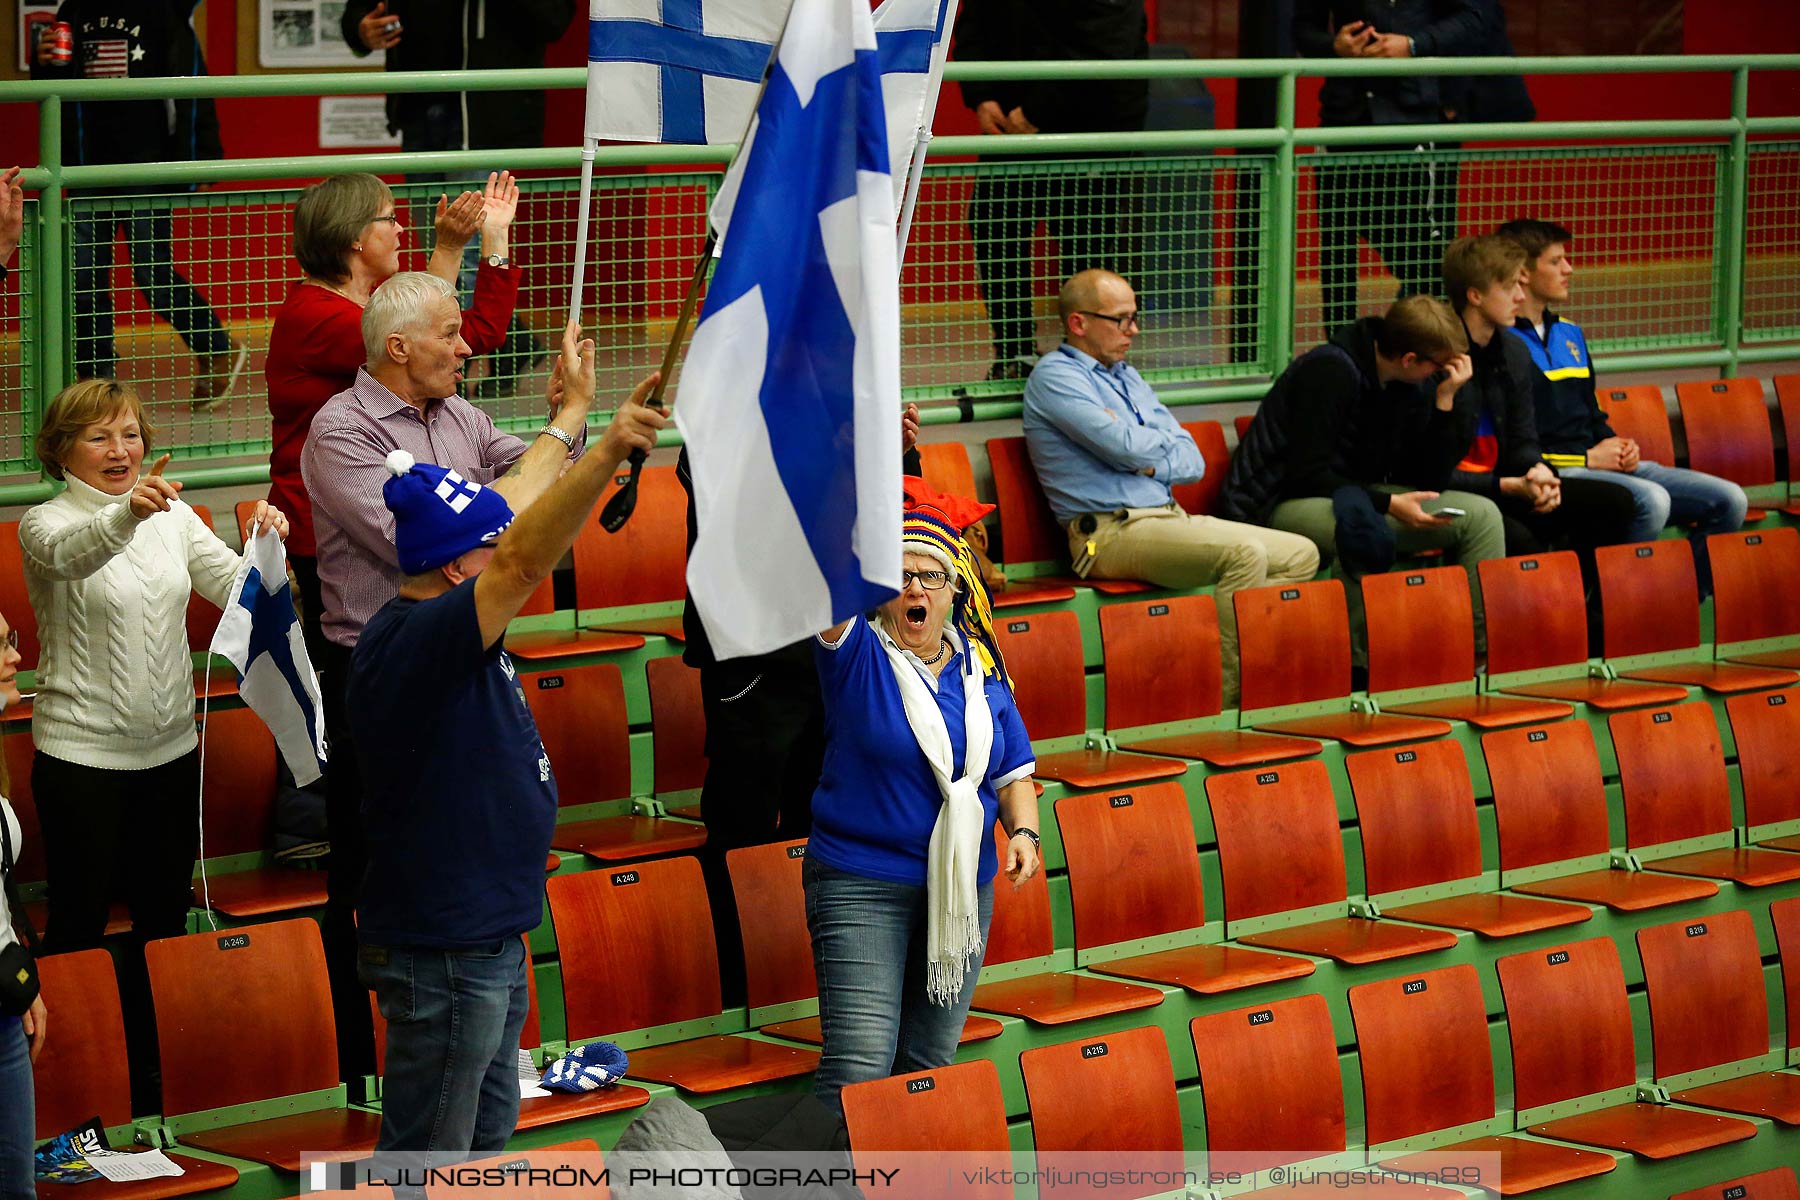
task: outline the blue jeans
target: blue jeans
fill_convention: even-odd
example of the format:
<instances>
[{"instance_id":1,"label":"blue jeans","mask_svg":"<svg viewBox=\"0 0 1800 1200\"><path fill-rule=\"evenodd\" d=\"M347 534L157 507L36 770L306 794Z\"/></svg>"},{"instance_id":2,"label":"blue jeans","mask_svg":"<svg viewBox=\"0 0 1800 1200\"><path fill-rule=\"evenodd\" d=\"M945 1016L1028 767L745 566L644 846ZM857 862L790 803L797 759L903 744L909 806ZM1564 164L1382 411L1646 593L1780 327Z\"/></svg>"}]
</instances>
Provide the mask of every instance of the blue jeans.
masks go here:
<instances>
[{"instance_id":1,"label":"blue jeans","mask_svg":"<svg viewBox=\"0 0 1800 1200\"><path fill-rule=\"evenodd\" d=\"M517 1054L528 1007L528 963L522 938L513 937L481 949L462 951L360 945L358 955L358 978L376 994L378 1008L388 1025L379 1151L444 1151L447 1159L502 1151L516 1126L519 1103Z\"/></svg>"},{"instance_id":2,"label":"blue jeans","mask_svg":"<svg viewBox=\"0 0 1800 1200\"><path fill-rule=\"evenodd\" d=\"M840 1109L838 1093L847 1084L949 1065L954 1058L983 960L993 904L993 884L981 887L978 894L982 945L966 973L962 992L950 1008L930 1004L926 994L926 889L874 879L831 868L809 857L802 866L806 908L818 984L823 1048L814 1083L817 1096L834 1109Z\"/></svg>"},{"instance_id":3,"label":"blue jeans","mask_svg":"<svg viewBox=\"0 0 1800 1200\"><path fill-rule=\"evenodd\" d=\"M34 1106L33 1081L28 1044L20 1017L0 1015L0 1200L35 1200L34 1165Z\"/></svg>"},{"instance_id":4,"label":"blue jeans","mask_svg":"<svg viewBox=\"0 0 1800 1200\"><path fill-rule=\"evenodd\" d=\"M1637 507L1625 540L1632 542L1654 540L1666 525L1694 526L1690 534L1701 596L1710 594L1710 572L1706 552L1707 535L1734 531L1742 527L1749 501L1740 485L1709 474L1642 461L1633 473L1578 467L1561 469L1563 478L1590 478L1614 484L1631 492Z\"/></svg>"},{"instance_id":5,"label":"blue jeans","mask_svg":"<svg viewBox=\"0 0 1800 1200\"><path fill-rule=\"evenodd\" d=\"M115 233L123 227L134 281L151 310L174 328L195 355L223 355L231 350L230 338L210 304L174 265L172 199L121 201L116 207L83 208L73 227L73 257L76 365L78 377L112 376L117 372L111 278Z\"/></svg>"}]
</instances>

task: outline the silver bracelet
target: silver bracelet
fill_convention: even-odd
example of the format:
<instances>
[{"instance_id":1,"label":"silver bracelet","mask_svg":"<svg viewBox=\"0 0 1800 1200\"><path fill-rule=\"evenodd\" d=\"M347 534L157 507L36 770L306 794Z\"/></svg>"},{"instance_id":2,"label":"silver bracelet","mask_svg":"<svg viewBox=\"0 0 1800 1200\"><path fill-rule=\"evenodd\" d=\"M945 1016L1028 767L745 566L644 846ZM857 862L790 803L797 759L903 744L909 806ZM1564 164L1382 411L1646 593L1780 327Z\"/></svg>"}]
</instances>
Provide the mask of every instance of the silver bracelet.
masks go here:
<instances>
[{"instance_id":1,"label":"silver bracelet","mask_svg":"<svg viewBox=\"0 0 1800 1200\"><path fill-rule=\"evenodd\" d=\"M540 436L550 436L563 443L568 450L573 451L575 440L572 435L551 424L538 431Z\"/></svg>"}]
</instances>

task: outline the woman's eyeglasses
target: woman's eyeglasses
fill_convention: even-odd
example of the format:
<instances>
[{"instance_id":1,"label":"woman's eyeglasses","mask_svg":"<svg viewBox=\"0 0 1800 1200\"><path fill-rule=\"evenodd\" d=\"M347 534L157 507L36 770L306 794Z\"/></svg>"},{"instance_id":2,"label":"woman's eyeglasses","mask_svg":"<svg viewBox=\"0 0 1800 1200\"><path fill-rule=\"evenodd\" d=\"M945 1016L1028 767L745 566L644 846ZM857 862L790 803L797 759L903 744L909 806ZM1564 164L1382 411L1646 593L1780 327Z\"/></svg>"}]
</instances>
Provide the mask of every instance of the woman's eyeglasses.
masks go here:
<instances>
[{"instance_id":1,"label":"woman's eyeglasses","mask_svg":"<svg viewBox=\"0 0 1800 1200\"><path fill-rule=\"evenodd\" d=\"M908 570L902 570L902 591L915 579L925 590L941 590L947 585L951 577L948 573L940 570L931 570L916 572Z\"/></svg>"},{"instance_id":2,"label":"woman's eyeglasses","mask_svg":"<svg viewBox=\"0 0 1800 1200\"><path fill-rule=\"evenodd\" d=\"M1 639L7 648L15 652L19 650L21 641L20 632L17 628L10 628Z\"/></svg>"}]
</instances>

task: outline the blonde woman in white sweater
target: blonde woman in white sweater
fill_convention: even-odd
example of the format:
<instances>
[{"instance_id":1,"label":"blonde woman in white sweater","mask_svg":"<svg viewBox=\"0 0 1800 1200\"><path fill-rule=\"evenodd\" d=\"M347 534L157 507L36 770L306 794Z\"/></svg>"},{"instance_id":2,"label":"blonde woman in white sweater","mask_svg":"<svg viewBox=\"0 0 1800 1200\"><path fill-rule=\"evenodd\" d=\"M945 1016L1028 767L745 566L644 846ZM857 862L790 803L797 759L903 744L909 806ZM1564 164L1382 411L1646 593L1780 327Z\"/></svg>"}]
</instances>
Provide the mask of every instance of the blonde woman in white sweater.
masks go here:
<instances>
[{"instance_id":1,"label":"blonde woman in white sweater","mask_svg":"<svg viewBox=\"0 0 1800 1200\"><path fill-rule=\"evenodd\" d=\"M27 512L20 527L25 577L42 644L34 706L32 787L44 839L50 899L45 943L55 953L99 945L110 900L120 892L130 911L133 944L184 932L197 846L198 765L194 684L184 619L192 590L222 606L240 559L179 496L181 484L161 477L167 454L146 474L142 465L153 434L137 394L111 379L94 379L69 386L51 403L35 445L49 474L67 481L66 491ZM120 963L127 1013L133 1012L141 959L135 952ZM279 511L259 503L255 526L287 537L287 521Z\"/></svg>"}]
</instances>

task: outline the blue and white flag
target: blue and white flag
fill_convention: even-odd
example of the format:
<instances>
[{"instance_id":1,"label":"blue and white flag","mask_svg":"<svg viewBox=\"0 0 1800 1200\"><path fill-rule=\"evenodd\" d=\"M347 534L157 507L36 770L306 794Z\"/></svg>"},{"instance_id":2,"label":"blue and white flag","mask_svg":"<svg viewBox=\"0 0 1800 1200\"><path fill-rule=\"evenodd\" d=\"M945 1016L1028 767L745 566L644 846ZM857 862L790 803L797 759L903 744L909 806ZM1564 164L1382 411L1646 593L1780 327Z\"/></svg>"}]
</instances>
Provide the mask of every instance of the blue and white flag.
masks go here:
<instances>
[{"instance_id":1,"label":"blue and white flag","mask_svg":"<svg viewBox=\"0 0 1800 1200\"><path fill-rule=\"evenodd\" d=\"M303 786L321 777L325 759L321 697L316 674L306 651L287 574L285 551L280 539L270 531L249 539L210 650L229 659L237 670L240 697L267 725L297 784Z\"/></svg>"},{"instance_id":2,"label":"blue and white flag","mask_svg":"<svg viewBox=\"0 0 1800 1200\"><path fill-rule=\"evenodd\" d=\"M797 0L754 121L713 213L715 227L731 221L685 365L675 414L690 456L700 531L688 561L688 586L719 658L771 652L865 610L899 591L901 519L898 281L894 191L889 171L881 81L867 0Z\"/></svg>"}]
</instances>

